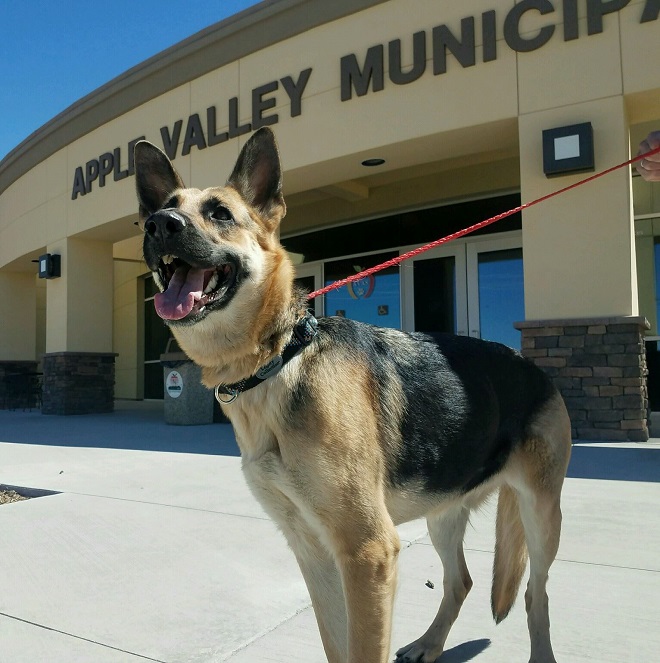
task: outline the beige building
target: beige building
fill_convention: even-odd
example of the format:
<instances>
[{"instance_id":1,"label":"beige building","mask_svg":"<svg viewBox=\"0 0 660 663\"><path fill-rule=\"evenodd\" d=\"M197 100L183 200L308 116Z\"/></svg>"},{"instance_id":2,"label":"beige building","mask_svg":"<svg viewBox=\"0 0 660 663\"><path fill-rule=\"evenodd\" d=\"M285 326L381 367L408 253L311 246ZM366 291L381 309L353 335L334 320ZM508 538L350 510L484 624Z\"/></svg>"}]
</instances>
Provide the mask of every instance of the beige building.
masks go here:
<instances>
[{"instance_id":1,"label":"beige building","mask_svg":"<svg viewBox=\"0 0 660 663\"><path fill-rule=\"evenodd\" d=\"M5 313L0 328L0 395L7 401L16 373L43 373L43 412L60 414L111 409L114 398L163 398L163 371L159 361L168 334L152 310L153 283L142 261L132 166L132 145L142 136L166 150L186 183L200 188L223 183L250 131L270 124L281 146L288 210L281 233L303 283L310 289L553 191L628 159L649 130L660 128L660 2L656 0L460 0L270 0L211 27L134 68L76 103L25 140L0 163L0 299ZM517 214L476 236L468 236L315 302L317 314L338 314L405 329L447 331L498 340L519 347L554 376L570 408L577 438L644 439L647 435L646 361L653 406L658 325L656 284L660 266L660 184L649 184L626 168ZM47 268L46 255L59 262L59 277L38 278L38 268Z\"/></svg>"}]
</instances>

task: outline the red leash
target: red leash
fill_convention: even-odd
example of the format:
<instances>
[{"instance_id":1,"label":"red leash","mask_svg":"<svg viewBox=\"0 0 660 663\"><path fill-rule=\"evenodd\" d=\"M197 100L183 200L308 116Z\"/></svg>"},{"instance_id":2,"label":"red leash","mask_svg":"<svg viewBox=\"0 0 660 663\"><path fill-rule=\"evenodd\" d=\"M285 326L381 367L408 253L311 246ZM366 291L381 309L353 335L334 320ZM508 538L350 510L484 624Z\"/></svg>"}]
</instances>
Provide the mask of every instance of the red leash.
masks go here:
<instances>
[{"instance_id":1,"label":"red leash","mask_svg":"<svg viewBox=\"0 0 660 663\"><path fill-rule=\"evenodd\" d=\"M568 186L507 211L494 216L408 252L343 279L334 282L309 294L308 299L312 299L348 284L364 278L389 267L395 266L404 261L444 244L469 234L528 208L599 178L621 168L628 166L649 156L660 153L659 147L628 160Z\"/></svg>"}]
</instances>

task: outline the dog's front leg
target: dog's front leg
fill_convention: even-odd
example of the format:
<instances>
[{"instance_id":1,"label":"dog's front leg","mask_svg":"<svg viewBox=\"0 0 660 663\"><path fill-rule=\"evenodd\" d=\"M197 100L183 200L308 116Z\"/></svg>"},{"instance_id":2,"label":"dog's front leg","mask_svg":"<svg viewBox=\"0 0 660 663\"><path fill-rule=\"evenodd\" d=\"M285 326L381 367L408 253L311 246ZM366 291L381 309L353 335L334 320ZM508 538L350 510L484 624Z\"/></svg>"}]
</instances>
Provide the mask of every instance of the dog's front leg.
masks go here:
<instances>
[{"instance_id":1,"label":"dog's front leg","mask_svg":"<svg viewBox=\"0 0 660 663\"><path fill-rule=\"evenodd\" d=\"M302 520L298 519L293 527L284 532L297 560L309 592L328 663L345 663L347 654L347 617L345 600L340 573L332 556L322 545L318 539Z\"/></svg>"},{"instance_id":2,"label":"dog's front leg","mask_svg":"<svg viewBox=\"0 0 660 663\"><path fill-rule=\"evenodd\" d=\"M358 524L349 535L349 539L358 537L354 544L340 554L338 558L345 594L348 618L348 663L384 663L389 660L393 604L396 587L397 559L400 546L399 537L389 516L379 519L378 528L361 528Z\"/></svg>"}]
</instances>

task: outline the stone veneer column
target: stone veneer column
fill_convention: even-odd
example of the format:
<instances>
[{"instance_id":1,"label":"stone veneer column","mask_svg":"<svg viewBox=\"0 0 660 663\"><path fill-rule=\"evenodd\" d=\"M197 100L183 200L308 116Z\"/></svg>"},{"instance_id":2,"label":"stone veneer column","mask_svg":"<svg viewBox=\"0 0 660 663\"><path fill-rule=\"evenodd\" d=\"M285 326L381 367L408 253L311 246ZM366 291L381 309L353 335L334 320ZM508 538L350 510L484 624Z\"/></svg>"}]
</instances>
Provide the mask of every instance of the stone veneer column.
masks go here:
<instances>
[{"instance_id":1,"label":"stone veneer column","mask_svg":"<svg viewBox=\"0 0 660 663\"><path fill-rule=\"evenodd\" d=\"M522 333L522 353L550 375L565 401L571 418L573 439L581 440L624 441L645 441L649 439L648 416L647 372L644 339L644 331L650 327L645 317L624 317L528 321L514 324Z\"/></svg>"},{"instance_id":2,"label":"stone veneer column","mask_svg":"<svg viewBox=\"0 0 660 663\"><path fill-rule=\"evenodd\" d=\"M115 378L114 369L115 353L71 352L53 352L43 356L43 379L42 414L62 415L104 413L112 412L114 405L114 384Z\"/></svg>"}]
</instances>

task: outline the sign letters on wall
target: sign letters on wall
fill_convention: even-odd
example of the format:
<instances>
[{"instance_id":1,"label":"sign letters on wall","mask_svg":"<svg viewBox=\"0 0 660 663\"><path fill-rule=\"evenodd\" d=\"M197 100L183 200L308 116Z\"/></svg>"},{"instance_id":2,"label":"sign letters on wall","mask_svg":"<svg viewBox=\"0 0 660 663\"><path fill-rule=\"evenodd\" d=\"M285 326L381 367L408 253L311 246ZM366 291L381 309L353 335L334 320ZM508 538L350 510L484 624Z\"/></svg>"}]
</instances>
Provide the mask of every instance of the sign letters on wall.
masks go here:
<instances>
[{"instance_id":1,"label":"sign letters on wall","mask_svg":"<svg viewBox=\"0 0 660 663\"><path fill-rule=\"evenodd\" d=\"M498 59L498 44L502 39L508 48L517 52L529 52L541 48L561 30L564 42L582 38L578 17L579 4L586 1L587 17L586 36L604 32L604 16L621 11L631 0L520 0L508 11L503 22L503 34L498 34L499 21L495 9L462 19L458 31L443 24L416 32L411 36L413 59L412 66L403 67L401 38L369 47L362 59L354 53L342 57L339 62L340 90L341 102L383 90L387 79L393 85L407 85L426 75L429 61L432 75L439 76L447 72L449 56L464 68L475 66L479 60L484 63ZM312 68L305 68L295 76L287 76L253 88L249 100L231 97L224 107L211 106L203 113L194 113L185 120L179 118L173 125L159 128L163 149L172 161L180 154L185 157L194 148L201 150L226 142L264 126L278 124L281 115L273 110L288 102L290 118L302 115L302 97L312 74ZM119 181L134 174L133 147L143 136L130 140L126 147L128 168L121 170L122 148L117 147L75 168L71 199L91 193L94 183L103 188L109 178ZM660 13L660 0L645 0L639 22L644 23L658 20ZM536 31L531 31L526 23L524 32L520 24L529 17L535 21ZM247 114L241 114L241 105L247 103L251 111ZM251 121L240 124L240 117L249 117ZM559 13L563 19L558 23L552 19ZM227 130L217 132L221 126Z\"/></svg>"}]
</instances>

